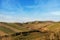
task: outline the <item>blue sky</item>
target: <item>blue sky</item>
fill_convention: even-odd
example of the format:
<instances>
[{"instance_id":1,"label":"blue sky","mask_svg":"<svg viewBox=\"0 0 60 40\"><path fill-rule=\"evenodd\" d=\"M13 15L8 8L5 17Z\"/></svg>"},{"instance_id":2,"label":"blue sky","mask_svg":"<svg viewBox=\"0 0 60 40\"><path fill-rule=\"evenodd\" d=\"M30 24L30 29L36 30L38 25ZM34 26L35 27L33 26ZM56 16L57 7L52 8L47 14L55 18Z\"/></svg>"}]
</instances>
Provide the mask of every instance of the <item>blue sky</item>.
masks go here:
<instances>
[{"instance_id":1,"label":"blue sky","mask_svg":"<svg viewBox=\"0 0 60 40\"><path fill-rule=\"evenodd\" d=\"M33 21L37 20L35 21L45 21L49 20L56 21L60 21L60 0L0 0L0 22L22 22Z\"/></svg>"}]
</instances>

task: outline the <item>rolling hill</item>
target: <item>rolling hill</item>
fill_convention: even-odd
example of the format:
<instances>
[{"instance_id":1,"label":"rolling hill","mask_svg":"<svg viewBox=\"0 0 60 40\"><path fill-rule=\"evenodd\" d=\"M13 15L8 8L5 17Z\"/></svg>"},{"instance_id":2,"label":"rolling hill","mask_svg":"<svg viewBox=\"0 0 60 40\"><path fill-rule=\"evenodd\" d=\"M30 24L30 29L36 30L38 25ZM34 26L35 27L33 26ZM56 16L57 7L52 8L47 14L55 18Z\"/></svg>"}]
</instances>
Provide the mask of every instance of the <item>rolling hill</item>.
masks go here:
<instances>
[{"instance_id":1,"label":"rolling hill","mask_svg":"<svg viewBox=\"0 0 60 40\"><path fill-rule=\"evenodd\" d=\"M56 35L59 35L60 32L60 22L52 22L52 21L34 21L34 22L26 22L26 23L5 23L5 22L0 22L0 36L4 36L4 35L12 35L13 34L19 33L22 32L22 35L24 33L25 34L27 33L28 35L27 36L21 36L21 35L18 35L19 36L13 37L14 38L14 40L16 39L17 40L21 37L23 38L23 40L27 39L27 40L44 40L43 38L45 38L46 37L46 35L49 35L50 36L52 34L53 35L52 38L53 39L55 33ZM33 31L34 29L35 31ZM33 32L31 32L32 30ZM57 37L56 40L57 40ZM22 40L22 39L19 39ZM36 31L36 30L38 30ZM43 37L41 38L41 37ZM17 39L17 38L19 38ZM26 38L24 39L24 38ZM48 40L46 39L46 40ZM31 33L30 32L31 32ZM60 37L60 36L59 37ZM51 39L51 38L50 39Z\"/></svg>"}]
</instances>

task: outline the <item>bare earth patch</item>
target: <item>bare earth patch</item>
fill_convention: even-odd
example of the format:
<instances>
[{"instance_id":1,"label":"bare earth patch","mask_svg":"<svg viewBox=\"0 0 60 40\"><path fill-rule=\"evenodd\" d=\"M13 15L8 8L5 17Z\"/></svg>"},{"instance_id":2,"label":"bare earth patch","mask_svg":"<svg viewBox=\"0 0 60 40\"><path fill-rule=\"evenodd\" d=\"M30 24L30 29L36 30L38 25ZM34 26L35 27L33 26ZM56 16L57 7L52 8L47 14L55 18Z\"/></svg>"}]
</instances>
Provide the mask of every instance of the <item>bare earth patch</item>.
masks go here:
<instances>
[{"instance_id":1,"label":"bare earth patch","mask_svg":"<svg viewBox=\"0 0 60 40\"><path fill-rule=\"evenodd\" d=\"M1 36L8 34L4 32L0 30L0 36Z\"/></svg>"}]
</instances>

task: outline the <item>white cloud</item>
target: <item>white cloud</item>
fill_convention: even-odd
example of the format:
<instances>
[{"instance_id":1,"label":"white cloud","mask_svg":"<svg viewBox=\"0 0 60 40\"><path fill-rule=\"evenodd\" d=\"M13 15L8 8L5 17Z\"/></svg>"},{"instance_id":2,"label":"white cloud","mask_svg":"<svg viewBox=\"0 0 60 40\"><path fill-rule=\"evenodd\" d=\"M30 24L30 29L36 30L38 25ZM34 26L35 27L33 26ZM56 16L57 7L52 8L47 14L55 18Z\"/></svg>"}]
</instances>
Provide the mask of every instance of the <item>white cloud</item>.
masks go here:
<instances>
[{"instance_id":1,"label":"white cloud","mask_svg":"<svg viewBox=\"0 0 60 40\"><path fill-rule=\"evenodd\" d=\"M15 16L7 15L0 14L0 22L24 22L33 21L33 19L32 18L24 17Z\"/></svg>"},{"instance_id":2,"label":"white cloud","mask_svg":"<svg viewBox=\"0 0 60 40\"><path fill-rule=\"evenodd\" d=\"M54 17L56 16L52 17L48 17L50 16L44 17L36 18L24 17L16 16L6 15L0 14L0 22L22 22L20 23L24 22L35 21L60 21L59 17Z\"/></svg>"},{"instance_id":3,"label":"white cloud","mask_svg":"<svg viewBox=\"0 0 60 40\"><path fill-rule=\"evenodd\" d=\"M41 21L44 21L44 20L53 20L53 21L59 21L60 19L59 17L60 17L60 11L54 11L54 12L43 13L43 14L41 13L42 15L40 15L40 10L38 10L37 8L41 7L42 8L43 7L44 8L46 6L47 8L56 5L57 6L57 4L54 4L54 5L49 5L47 4L47 5L40 5L40 1L38 0L39 1L39 3L36 2L37 5L33 5L33 6L24 6L28 8L36 8L34 9L33 12L29 12L27 13L24 11L23 7L20 6L20 8L18 8L17 12L10 12L10 11L8 12L4 10L4 11L3 10L2 11L0 10L0 12L1 14L0 14L0 22L27 22L27 21L34 21L34 20L40 21L41 20ZM11 5L9 5L9 0L4 3L3 3L3 7L7 7L5 9L8 9L9 8L10 10L12 10L12 8ZM28 13L31 13L32 14L32 18L31 17L28 17L28 16L31 16ZM33 18L33 16L36 18ZM47 7L47 5L49 6ZM36 11L35 9L37 9ZM26 14L25 16L24 14ZM59 17L56 16L59 16ZM27 15L29 15L27 16ZM37 0L36 0L37 1ZM19 4L20 5L20 4ZM8 6L7 5L8 5ZM14 6L13 6L14 7ZM21 14L20 14L21 13ZM39 16L38 15L39 15ZM38 16L38 17L37 17ZM41 16L42 16L42 17ZM39 18L38 18L39 17Z\"/></svg>"}]
</instances>

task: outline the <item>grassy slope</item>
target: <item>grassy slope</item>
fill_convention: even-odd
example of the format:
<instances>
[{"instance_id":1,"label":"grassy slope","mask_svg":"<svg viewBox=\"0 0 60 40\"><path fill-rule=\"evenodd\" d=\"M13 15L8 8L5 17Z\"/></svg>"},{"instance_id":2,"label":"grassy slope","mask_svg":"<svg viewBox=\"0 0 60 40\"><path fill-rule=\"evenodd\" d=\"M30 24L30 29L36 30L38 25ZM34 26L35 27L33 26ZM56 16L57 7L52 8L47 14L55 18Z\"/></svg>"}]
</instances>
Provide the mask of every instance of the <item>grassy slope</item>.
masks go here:
<instances>
[{"instance_id":1,"label":"grassy slope","mask_svg":"<svg viewBox=\"0 0 60 40\"><path fill-rule=\"evenodd\" d=\"M14 31L5 27L1 26L0 29L1 30L6 33L14 33Z\"/></svg>"},{"instance_id":2,"label":"grassy slope","mask_svg":"<svg viewBox=\"0 0 60 40\"><path fill-rule=\"evenodd\" d=\"M46 27L51 31L55 31L60 30L60 23L55 23L49 26Z\"/></svg>"},{"instance_id":3,"label":"grassy slope","mask_svg":"<svg viewBox=\"0 0 60 40\"><path fill-rule=\"evenodd\" d=\"M14 23L8 23L7 25L17 29L21 31L27 31L30 30L25 27L18 25Z\"/></svg>"},{"instance_id":4,"label":"grassy slope","mask_svg":"<svg viewBox=\"0 0 60 40\"><path fill-rule=\"evenodd\" d=\"M26 24L22 24L22 26L19 25L15 23L3 23L6 25L16 29L22 31L28 31L29 29L25 27L29 27L33 29L33 28L37 29L35 28L39 29L38 28L43 26L49 23L34 23ZM60 23L54 23L49 25L45 28L49 28L47 29L52 30L54 29L54 30L58 28L60 28ZM1 27L6 29L3 30L11 30L12 33L13 30L5 28L6 27Z\"/></svg>"},{"instance_id":5,"label":"grassy slope","mask_svg":"<svg viewBox=\"0 0 60 40\"><path fill-rule=\"evenodd\" d=\"M35 27L38 27L38 24L40 24L39 26L41 26L41 23L35 24L34 23L33 24L23 24L23 27L14 23L8 23L4 25L7 25L13 28L19 29L18 30L22 30L22 31L29 30L26 28L26 26L29 26L29 27L31 26L33 28L35 26ZM43 36L42 34L39 33L33 33L27 36L23 36L23 38L27 39L27 40L35 40L35 39L37 40L37 39L40 40L40 38ZM47 26L45 27L48 28L50 31L54 31L55 32L60 30L60 23L54 23ZM4 27L0 27L0 30L1 30L7 33L13 33L13 31L11 29L8 29ZM19 38L20 36L16 36L16 38ZM43 22L42 24L44 24ZM36 26L35 25L36 25ZM43 26L43 25L42 25ZM27 38L28 38L28 39ZM42 39L43 39L43 38Z\"/></svg>"},{"instance_id":6,"label":"grassy slope","mask_svg":"<svg viewBox=\"0 0 60 40\"><path fill-rule=\"evenodd\" d=\"M8 33L6 33L1 30L0 31L0 36L6 35Z\"/></svg>"}]
</instances>

